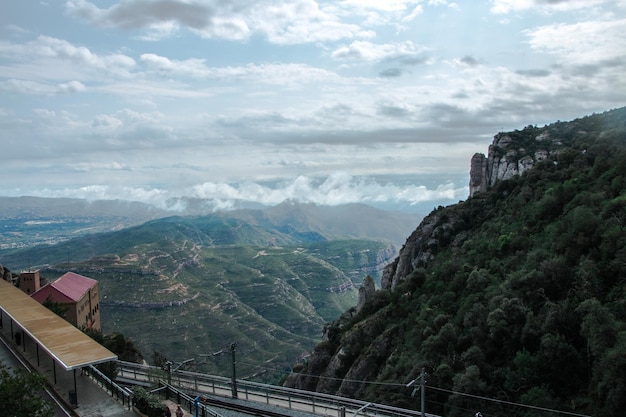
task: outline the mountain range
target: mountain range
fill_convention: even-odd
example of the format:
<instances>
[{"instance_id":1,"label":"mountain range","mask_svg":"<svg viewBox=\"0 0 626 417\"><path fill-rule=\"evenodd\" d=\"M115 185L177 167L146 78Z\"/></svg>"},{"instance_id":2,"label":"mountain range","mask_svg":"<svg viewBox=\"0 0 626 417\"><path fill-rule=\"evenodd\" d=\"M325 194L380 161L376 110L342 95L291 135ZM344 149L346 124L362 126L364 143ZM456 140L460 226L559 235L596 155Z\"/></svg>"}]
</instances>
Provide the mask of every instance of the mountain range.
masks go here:
<instances>
[{"instance_id":1,"label":"mountain range","mask_svg":"<svg viewBox=\"0 0 626 417\"><path fill-rule=\"evenodd\" d=\"M238 343L240 375L257 375L263 381L277 381L285 376L291 366L321 338L323 325L358 303L358 287L368 275L378 278L382 269L398 251L395 242L405 238L405 224L420 221L411 215L388 212L357 204L333 207L322 207L288 201L278 206L264 209L245 209L200 216L175 216L159 218L117 230L96 233L92 228L78 227L90 222L105 229L115 224L114 220L131 223L146 217L164 214L137 205L120 202L99 202L89 205L80 200L2 199L10 203L2 216L14 222L2 221L5 232L13 225L29 229L31 235L54 236L55 226L65 225L67 238L61 242L0 250L0 263L14 271L36 267L44 279L51 280L69 270L99 280L103 331L120 333L134 341L148 362L157 353L175 362L195 358L193 370L228 374L231 364L223 358L206 359L209 353L221 350L234 342ZM20 234L14 228L12 234L17 239Z\"/></svg>"},{"instance_id":2,"label":"mountain range","mask_svg":"<svg viewBox=\"0 0 626 417\"><path fill-rule=\"evenodd\" d=\"M381 239L400 245L406 237L406 223L418 223L423 216L394 211L381 210L362 204L350 204L334 206L323 206L287 201L274 207L244 208L229 211L205 212L203 202L189 199L182 205L186 208L179 212L164 210L145 203L117 200L103 200L89 201L81 199L28 197L0 197L0 227L3 238L0 244L0 250L30 247L41 244L54 244L80 236L123 229L157 219L172 217L212 216L239 219L263 227L274 228L287 234L305 233L318 233L320 239L352 238Z\"/></svg>"}]
</instances>

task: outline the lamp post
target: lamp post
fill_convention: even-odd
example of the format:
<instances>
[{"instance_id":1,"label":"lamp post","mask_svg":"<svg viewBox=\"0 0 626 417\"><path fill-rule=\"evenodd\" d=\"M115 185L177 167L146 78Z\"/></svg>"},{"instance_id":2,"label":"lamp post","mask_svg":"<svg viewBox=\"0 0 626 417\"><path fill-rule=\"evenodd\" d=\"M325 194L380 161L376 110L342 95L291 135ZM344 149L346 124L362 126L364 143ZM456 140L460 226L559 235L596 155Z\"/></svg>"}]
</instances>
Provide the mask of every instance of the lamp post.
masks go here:
<instances>
[{"instance_id":1,"label":"lamp post","mask_svg":"<svg viewBox=\"0 0 626 417\"><path fill-rule=\"evenodd\" d=\"M412 397L419 388L421 397L421 417L425 417L425 388L426 378L425 380L426 374L425 369L426 368L422 367L420 376L419 377L420 386L415 388L412 394ZM406 386L409 387L415 384L417 378L408 383Z\"/></svg>"},{"instance_id":2,"label":"lamp post","mask_svg":"<svg viewBox=\"0 0 626 417\"><path fill-rule=\"evenodd\" d=\"M234 398L238 398L237 388L236 377L236 350L237 344L235 343L231 343L230 347L232 360L232 397Z\"/></svg>"}]
</instances>

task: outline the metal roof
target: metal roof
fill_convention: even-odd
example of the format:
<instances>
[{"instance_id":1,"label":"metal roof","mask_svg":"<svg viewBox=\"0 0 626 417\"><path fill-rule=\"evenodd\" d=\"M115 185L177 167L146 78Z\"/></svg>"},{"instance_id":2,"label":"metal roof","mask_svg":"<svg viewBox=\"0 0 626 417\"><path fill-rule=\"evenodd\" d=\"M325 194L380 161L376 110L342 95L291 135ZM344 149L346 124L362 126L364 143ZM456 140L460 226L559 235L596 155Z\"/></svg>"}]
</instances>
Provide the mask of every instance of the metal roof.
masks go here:
<instances>
[{"instance_id":1,"label":"metal roof","mask_svg":"<svg viewBox=\"0 0 626 417\"><path fill-rule=\"evenodd\" d=\"M68 303L69 302L76 302L80 300L83 295L93 287L97 282L96 280L71 272L67 272L56 280L42 287L30 296L42 304L50 295L53 301Z\"/></svg>"},{"instance_id":2,"label":"metal roof","mask_svg":"<svg viewBox=\"0 0 626 417\"><path fill-rule=\"evenodd\" d=\"M0 278L0 307L3 315L7 315L16 323L43 349L58 363L67 370L76 369L85 366L116 360L117 356L65 320L55 314L19 289Z\"/></svg>"}]
</instances>

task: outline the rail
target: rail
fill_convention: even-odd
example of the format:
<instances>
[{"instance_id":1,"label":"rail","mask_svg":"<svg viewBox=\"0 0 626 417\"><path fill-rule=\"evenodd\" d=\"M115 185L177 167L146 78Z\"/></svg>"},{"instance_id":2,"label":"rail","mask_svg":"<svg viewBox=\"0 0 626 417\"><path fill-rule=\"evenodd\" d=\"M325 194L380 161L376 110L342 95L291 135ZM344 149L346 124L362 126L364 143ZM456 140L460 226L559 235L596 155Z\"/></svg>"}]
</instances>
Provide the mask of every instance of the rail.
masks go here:
<instances>
[{"instance_id":1,"label":"rail","mask_svg":"<svg viewBox=\"0 0 626 417\"><path fill-rule=\"evenodd\" d=\"M193 415L199 417L223 417L223 416L201 402L199 396L193 397L174 387L161 381L160 380L159 387L151 391L151 393L164 397L166 399L172 399L183 408Z\"/></svg>"},{"instance_id":2,"label":"rail","mask_svg":"<svg viewBox=\"0 0 626 417\"><path fill-rule=\"evenodd\" d=\"M83 371L87 372L97 384L118 401L119 401L130 409L132 408L132 393L109 378L94 366L90 365L83 369Z\"/></svg>"},{"instance_id":3,"label":"rail","mask_svg":"<svg viewBox=\"0 0 626 417\"><path fill-rule=\"evenodd\" d=\"M337 396L264 384L242 380L237 380L237 399L280 407L300 412L327 417L340 417L356 415L375 417L402 417L421 416L421 412ZM167 381L167 385L174 386L187 393L191 392L200 397L204 395L211 395L228 398L232 398L232 387L230 378L178 370L170 373L158 367L133 363L118 361L118 381L129 383L133 381L143 385L159 386L160 381ZM434 415L425 413L425 417L439 417Z\"/></svg>"}]
</instances>

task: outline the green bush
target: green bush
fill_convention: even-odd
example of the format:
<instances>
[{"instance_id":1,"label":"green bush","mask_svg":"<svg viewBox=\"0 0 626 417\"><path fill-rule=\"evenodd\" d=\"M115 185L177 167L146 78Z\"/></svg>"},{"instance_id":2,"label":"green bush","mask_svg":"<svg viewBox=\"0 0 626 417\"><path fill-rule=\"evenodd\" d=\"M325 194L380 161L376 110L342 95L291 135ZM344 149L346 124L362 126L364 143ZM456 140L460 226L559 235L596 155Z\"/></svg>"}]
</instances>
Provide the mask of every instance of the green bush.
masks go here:
<instances>
[{"instance_id":1,"label":"green bush","mask_svg":"<svg viewBox=\"0 0 626 417\"><path fill-rule=\"evenodd\" d=\"M133 388L134 400L134 404L138 411L144 414L148 417L162 417L164 413L164 405L158 396L152 394L148 392L142 387L137 386Z\"/></svg>"}]
</instances>

